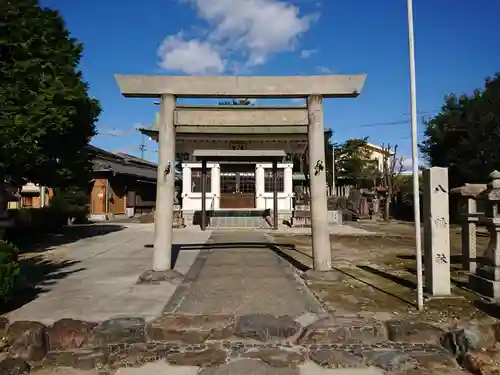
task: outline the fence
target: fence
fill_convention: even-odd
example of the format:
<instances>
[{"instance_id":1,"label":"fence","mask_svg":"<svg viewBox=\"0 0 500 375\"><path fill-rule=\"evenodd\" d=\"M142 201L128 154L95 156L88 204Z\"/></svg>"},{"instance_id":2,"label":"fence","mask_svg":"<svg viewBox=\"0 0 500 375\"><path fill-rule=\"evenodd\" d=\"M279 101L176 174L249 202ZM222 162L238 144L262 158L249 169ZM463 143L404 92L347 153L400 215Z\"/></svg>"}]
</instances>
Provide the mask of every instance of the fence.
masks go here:
<instances>
[{"instance_id":1,"label":"fence","mask_svg":"<svg viewBox=\"0 0 500 375\"><path fill-rule=\"evenodd\" d=\"M348 197L353 187L351 186L345 185L347 186L336 186L335 189L335 194L332 194L332 190L331 187L327 186L326 191L328 196ZM304 186L302 191L306 194L310 195L310 187L308 186Z\"/></svg>"}]
</instances>

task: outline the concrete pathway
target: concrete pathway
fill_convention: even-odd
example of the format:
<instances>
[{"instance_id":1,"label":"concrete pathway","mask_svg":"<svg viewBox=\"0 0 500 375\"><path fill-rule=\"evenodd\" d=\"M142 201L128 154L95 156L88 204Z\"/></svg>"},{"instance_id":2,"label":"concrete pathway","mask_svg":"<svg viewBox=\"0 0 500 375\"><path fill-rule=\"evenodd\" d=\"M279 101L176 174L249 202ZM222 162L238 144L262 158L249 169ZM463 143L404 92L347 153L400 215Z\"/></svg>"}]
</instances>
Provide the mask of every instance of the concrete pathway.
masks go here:
<instances>
[{"instance_id":1,"label":"concrete pathway","mask_svg":"<svg viewBox=\"0 0 500 375\"><path fill-rule=\"evenodd\" d=\"M7 315L10 320L32 320L50 324L59 319L68 317L90 321L102 321L113 317L126 316L144 317L147 321L161 314L163 308L176 289L177 284L165 283L158 285L137 285L136 281L141 273L151 268L154 233L154 227L150 224L131 224L123 226L119 225L121 229L104 234L83 239L70 244L56 247L43 253L43 259L37 260L49 270L44 281L37 285L40 289L39 294L35 299ZM174 230L174 249L179 249L175 269L183 274L187 273L199 252L200 246L188 246L184 248L180 245L198 244L203 245L211 234L197 230Z\"/></svg>"},{"instance_id":2,"label":"concrete pathway","mask_svg":"<svg viewBox=\"0 0 500 375\"><path fill-rule=\"evenodd\" d=\"M291 266L267 246L270 241L266 234L258 231L221 231L213 233L207 243L207 248L201 251L189 272L184 283L176 292L165 309L164 313L195 314L230 314L241 315L255 313L267 313L278 316L283 315L298 317L308 312L319 312L323 310Z\"/></svg>"}]
</instances>

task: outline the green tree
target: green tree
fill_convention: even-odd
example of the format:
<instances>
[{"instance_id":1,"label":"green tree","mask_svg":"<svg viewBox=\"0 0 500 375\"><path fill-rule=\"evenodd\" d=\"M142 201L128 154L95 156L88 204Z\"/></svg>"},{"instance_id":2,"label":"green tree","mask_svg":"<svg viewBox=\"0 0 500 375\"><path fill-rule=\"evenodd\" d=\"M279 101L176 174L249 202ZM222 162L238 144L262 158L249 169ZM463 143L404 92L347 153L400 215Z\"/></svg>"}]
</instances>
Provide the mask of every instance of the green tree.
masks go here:
<instances>
[{"instance_id":1,"label":"green tree","mask_svg":"<svg viewBox=\"0 0 500 375\"><path fill-rule=\"evenodd\" d=\"M376 161L372 160L369 149L366 147L368 138L357 138L348 140L342 144L335 146L336 174L338 179L342 181L344 185L353 185L359 188L366 187L373 187L375 182L380 176Z\"/></svg>"},{"instance_id":2,"label":"green tree","mask_svg":"<svg viewBox=\"0 0 500 375\"><path fill-rule=\"evenodd\" d=\"M421 151L431 166L449 167L450 186L454 187L469 183L485 182L492 171L500 168L500 75L498 74L493 78L486 78L483 89L477 89L471 96L463 95L459 97L453 94L446 96L445 101L440 113L425 123L425 139L421 146Z\"/></svg>"},{"instance_id":3,"label":"green tree","mask_svg":"<svg viewBox=\"0 0 500 375\"><path fill-rule=\"evenodd\" d=\"M294 154L293 163L294 163L293 170L299 172L304 173L306 180L306 185L310 185L309 172L309 151L307 147L303 154ZM330 137L326 137L328 133L325 133L325 164L327 184L329 186L331 186L332 180L332 154L334 147L334 145L330 138L333 133L330 133Z\"/></svg>"},{"instance_id":4,"label":"green tree","mask_svg":"<svg viewBox=\"0 0 500 375\"><path fill-rule=\"evenodd\" d=\"M250 99L246 98L242 99L234 99L230 101L223 101L219 102L219 105L252 105L252 103Z\"/></svg>"},{"instance_id":5,"label":"green tree","mask_svg":"<svg viewBox=\"0 0 500 375\"><path fill-rule=\"evenodd\" d=\"M87 184L90 177L92 156L86 146L96 133L94 125L101 111L98 101L89 97L87 84L83 80L78 67L83 48L69 33L60 14L56 11L41 7L36 0L5 0L0 3L0 184L6 178L19 183L27 180L55 187L60 187ZM0 197L4 190L0 187Z\"/></svg>"}]
</instances>

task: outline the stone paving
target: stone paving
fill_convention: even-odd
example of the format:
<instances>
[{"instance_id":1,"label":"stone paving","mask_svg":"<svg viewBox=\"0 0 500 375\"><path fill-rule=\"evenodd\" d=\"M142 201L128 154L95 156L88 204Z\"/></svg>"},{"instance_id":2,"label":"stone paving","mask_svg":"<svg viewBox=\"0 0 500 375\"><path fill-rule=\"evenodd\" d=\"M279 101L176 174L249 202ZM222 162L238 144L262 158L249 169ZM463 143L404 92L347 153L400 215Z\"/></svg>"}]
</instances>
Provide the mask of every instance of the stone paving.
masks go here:
<instances>
[{"instance_id":1,"label":"stone paving","mask_svg":"<svg viewBox=\"0 0 500 375\"><path fill-rule=\"evenodd\" d=\"M199 254L185 279L165 308L165 313L192 314L231 314L268 313L274 315L288 315L296 318L307 312L320 312L322 308L290 265L267 246L269 240L266 234L256 231L241 232L237 231L219 231L212 234L207 244L209 247Z\"/></svg>"}]
</instances>

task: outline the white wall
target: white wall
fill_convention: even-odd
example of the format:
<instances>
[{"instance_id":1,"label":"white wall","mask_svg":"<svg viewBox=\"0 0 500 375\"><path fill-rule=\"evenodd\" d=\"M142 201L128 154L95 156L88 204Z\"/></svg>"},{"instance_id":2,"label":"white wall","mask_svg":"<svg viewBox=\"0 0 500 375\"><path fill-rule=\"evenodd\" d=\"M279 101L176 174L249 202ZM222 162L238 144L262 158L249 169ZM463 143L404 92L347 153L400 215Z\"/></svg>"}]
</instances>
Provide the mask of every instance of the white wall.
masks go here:
<instances>
[{"instance_id":1,"label":"white wall","mask_svg":"<svg viewBox=\"0 0 500 375\"><path fill-rule=\"evenodd\" d=\"M183 174L182 176L183 180L182 185L182 210L201 210L202 202L201 192L191 192L192 183L191 176L191 168L200 168L202 167L201 163L182 163ZM207 173L211 173L211 192L206 192L206 206L207 210L215 210L219 209L220 195L220 171L218 163L207 163Z\"/></svg>"},{"instance_id":2,"label":"white wall","mask_svg":"<svg viewBox=\"0 0 500 375\"><path fill-rule=\"evenodd\" d=\"M256 209L273 209L273 192L264 192L264 169L272 168L272 163L261 163L256 165ZM293 167L293 163L278 163L278 170L284 170L284 192L278 192L278 210L290 211L292 210L293 186L292 173Z\"/></svg>"},{"instance_id":3,"label":"white wall","mask_svg":"<svg viewBox=\"0 0 500 375\"><path fill-rule=\"evenodd\" d=\"M201 192L196 193L191 191L191 168L201 168L201 163L191 162L182 163L183 172L182 195L182 210L190 211L197 210L201 210ZM272 163L260 163L256 165L255 177L256 183L256 203L255 205L257 209L273 209L273 192L264 192L264 168L272 168ZM292 175L293 163L278 163L278 169L284 170L284 192L278 193L278 207L279 211L292 211L293 186ZM207 173L211 173L211 192L206 192L206 204L207 210L220 210L220 168L219 163L207 163Z\"/></svg>"}]
</instances>

